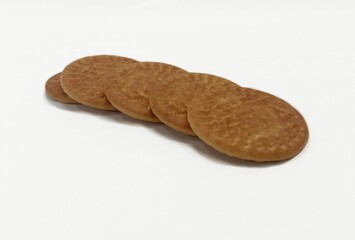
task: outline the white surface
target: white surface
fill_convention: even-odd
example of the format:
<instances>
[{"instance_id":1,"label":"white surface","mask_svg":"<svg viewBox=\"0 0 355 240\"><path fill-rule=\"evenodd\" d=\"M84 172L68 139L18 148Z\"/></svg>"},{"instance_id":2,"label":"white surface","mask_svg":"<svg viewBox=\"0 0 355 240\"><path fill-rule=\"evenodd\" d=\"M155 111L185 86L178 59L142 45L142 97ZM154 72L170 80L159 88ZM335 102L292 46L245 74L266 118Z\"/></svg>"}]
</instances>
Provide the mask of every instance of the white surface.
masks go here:
<instances>
[{"instance_id":1,"label":"white surface","mask_svg":"<svg viewBox=\"0 0 355 240\"><path fill-rule=\"evenodd\" d=\"M0 0L0 79L1 83L0 110L0 239L5 240L128 239L202 239L274 239L355 239L354 219L355 213L354 135L355 109L355 1L347 1L231 1L160 1L156 0L124 1L6 1ZM242 162L229 163L231 159L215 152L196 139L181 135L161 125L143 123L118 114L59 104L48 99L44 93L44 82L53 74L62 70L67 63L80 57L102 53L122 55L140 60L162 61L177 65L191 71L208 72L229 78L244 86L248 86L271 92L285 99L299 109L308 122L311 135L306 149L293 160L280 164L259 165Z\"/></svg>"}]
</instances>

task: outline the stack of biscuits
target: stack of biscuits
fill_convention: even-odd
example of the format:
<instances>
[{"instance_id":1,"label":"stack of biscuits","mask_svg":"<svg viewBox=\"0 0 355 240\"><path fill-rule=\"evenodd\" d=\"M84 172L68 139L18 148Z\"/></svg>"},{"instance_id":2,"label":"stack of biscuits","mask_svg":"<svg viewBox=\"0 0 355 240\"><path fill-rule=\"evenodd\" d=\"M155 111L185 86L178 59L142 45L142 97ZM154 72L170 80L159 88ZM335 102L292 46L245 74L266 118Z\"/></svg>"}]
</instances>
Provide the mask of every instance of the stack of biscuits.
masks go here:
<instances>
[{"instance_id":1,"label":"stack of biscuits","mask_svg":"<svg viewBox=\"0 0 355 240\"><path fill-rule=\"evenodd\" d=\"M66 66L62 72L51 77L46 83L45 88L48 95L59 102L70 104L82 104L98 109L121 112L133 118L151 122L162 123L184 134L196 136L213 148L230 156L240 159L258 162L267 162L287 160L295 156L303 149L307 142L309 134L307 125L301 114L287 102L273 95L257 90L240 86L232 81L214 75L203 73L192 73L175 66L158 62L140 62L129 58L110 55L97 55L82 58L75 61Z\"/></svg>"}]
</instances>

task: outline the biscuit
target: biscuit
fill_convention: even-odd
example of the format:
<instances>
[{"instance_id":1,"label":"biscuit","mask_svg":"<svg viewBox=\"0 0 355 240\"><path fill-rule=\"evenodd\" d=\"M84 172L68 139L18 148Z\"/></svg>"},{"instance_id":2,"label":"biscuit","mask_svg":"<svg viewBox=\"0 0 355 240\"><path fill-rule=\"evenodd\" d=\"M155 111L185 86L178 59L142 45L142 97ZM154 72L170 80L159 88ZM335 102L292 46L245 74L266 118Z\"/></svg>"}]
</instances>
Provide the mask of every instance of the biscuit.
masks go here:
<instances>
[{"instance_id":1,"label":"biscuit","mask_svg":"<svg viewBox=\"0 0 355 240\"><path fill-rule=\"evenodd\" d=\"M214 75L199 73L190 73L186 75L176 75L168 77L167 80L156 85L151 92L149 100L152 111L159 119L161 121L168 126L182 133L194 136L196 135L191 128L188 122L187 115L187 108L193 97L210 88L216 85L222 84L227 81L233 83L228 80Z\"/></svg>"},{"instance_id":2,"label":"biscuit","mask_svg":"<svg viewBox=\"0 0 355 240\"><path fill-rule=\"evenodd\" d=\"M64 91L61 85L61 81L60 76L61 78L61 73L57 73L51 77L46 81L45 88L47 95L54 99L55 100L63 103L72 104L78 103L78 102L68 96Z\"/></svg>"},{"instance_id":3,"label":"biscuit","mask_svg":"<svg viewBox=\"0 0 355 240\"><path fill-rule=\"evenodd\" d=\"M225 84L196 96L190 103L188 109L188 120L193 131L204 141L209 145L219 151L231 156L246 160L250 160L258 162L266 162L286 160L295 156L303 149L307 142L309 134L307 125L301 114L293 107L285 101L267 93L252 89L235 87Z\"/></svg>"},{"instance_id":4,"label":"biscuit","mask_svg":"<svg viewBox=\"0 0 355 240\"><path fill-rule=\"evenodd\" d=\"M126 65L138 61L123 57L108 55L97 55L82 58L75 61L66 66L62 73L61 79L61 83L64 90L69 96L78 102L91 107L106 110L116 110L107 99L104 93L105 76L112 73Z\"/></svg>"},{"instance_id":5,"label":"biscuit","mask_svg":"<svg viewBox=\"0 0 355 240\"><path fill-rule=\"evenodd\" d=\"M128 65L109 77L106 83L105 94L108 99L115 108L131 117L150 122L161 122L152 112L149 102L149 97L152 87L164 80L169 76L188 73L185 70L171 65L157 62L140 62L138 63Z\"/></svg>"}]
</instances>

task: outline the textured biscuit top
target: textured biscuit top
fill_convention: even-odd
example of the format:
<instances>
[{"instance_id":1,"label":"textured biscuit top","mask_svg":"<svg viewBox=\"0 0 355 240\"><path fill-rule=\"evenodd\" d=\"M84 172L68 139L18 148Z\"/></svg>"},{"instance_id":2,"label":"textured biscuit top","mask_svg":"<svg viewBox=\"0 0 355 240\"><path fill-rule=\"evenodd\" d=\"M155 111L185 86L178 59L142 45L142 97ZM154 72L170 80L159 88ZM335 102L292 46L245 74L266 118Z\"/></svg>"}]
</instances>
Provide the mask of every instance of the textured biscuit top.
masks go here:
<instances>
[{"instance_id":1,"label":"textured biscuit top","mask_svg":"<svg viewBox=\"0 0 355 240\"><path fill-rule=\"evenodd\" d=\"M125 65L136 62L138 61L123 57L107 55L99 55L95 56L91 56L79 59L69 64L62 72L61 81L63 89L70 97L83 104L96 108L106 110L116 110L107 99L104 93L104 81L106 80L105 75L111 74Z\"/></svg>"},{"instance_id":2,"label":"textured biscuit top","mask_svg":"<svg viewBox=\"0 0 355 240\"><path fill-rule=\"evenodd\" d=\"M223 84L225 81L231 82L228 80L214 75L199 73L190 73L185 75L175 75L168 77L166 81L164 81L153 88L150 95L150 105L154 114L164 123L178 131L186 134L195 136L196 135L191 128L188 122L187 115L187 109L188 105L194 96L198 95L202 91L209 91L207 90L215 85Z\"/></svg>"},{"instance_id":3,"label":"textured biscuit top","mask_svg":"<svg viewBox=\"0 0 355 240\"><path fill-rule=\"evenodd\" d=\"M61 73L57 73L48 79L45 85L45 89L47 94L52 98L57 101L70 104L76 103L78 102L68 96L64 91L61 85Z\"/></svg>"},{"instance_id":4,"label":"textured biscuit top","mask_svg":"<svg viewBox=\"0 0 355 240\"><path fill-rule=\"evenodd\" d=\"M218 88L213 89L195 97L190 103L188 110L188 119L191 126L195 133L210 146L224 153L241 159L250 160L261 162L286 160L293 157L303 149L308 139L308 128L304 119L300 113L288 103L272 95L256 90L245 88L241 88L225 85Z\"/></svg>"},{"instance_id":5,"label":"textured biscuit top","mask_svg":"<svg viewBox=\"0 0 355 240\"><path fill-rule=\"evenodd\" d=\"M165 80L169 76L173 75L186 74L187 72L180 68L167 64L156 62L138 62L140 63L131 64L109 77L105 89L105 93L112 105L122 112L132 117L143 120L153 122L160 122L158 118L152 113L149 101L149 96L152 88L157 84Z\"/></svg>"}]
</instances>

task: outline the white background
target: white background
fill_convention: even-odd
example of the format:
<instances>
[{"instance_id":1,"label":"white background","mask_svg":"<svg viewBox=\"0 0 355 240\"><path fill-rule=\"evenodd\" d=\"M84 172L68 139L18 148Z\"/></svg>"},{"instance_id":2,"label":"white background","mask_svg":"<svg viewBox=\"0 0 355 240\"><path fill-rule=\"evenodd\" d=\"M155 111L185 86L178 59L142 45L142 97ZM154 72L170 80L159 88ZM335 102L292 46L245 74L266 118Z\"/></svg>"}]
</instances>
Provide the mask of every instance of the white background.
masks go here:
<instances>
[{"instance_id":1,"label":"white background","mask_svg":"<svg viewBox=\"0 0 355 240\"><path fill-rule=\"evenodd\" d=\"M135 0L113 1L0 1L0 240L60 240L147 239L162 240L287 239L355 239L355 139L355 4L354 0L250 1ZM288 101L301 111L308 122L310 130L310 140L305 150L296 158L280 164L256 164L235 160L218 153L196 139L179 134L162 125L144 123L119 114L56 103L46 97L44 90L45 81L75 59L92 54L116 54L141 60L162 61L182 67L189 71L213 73L230 79L243 86L249 86L273 93Z\"/></svg>"}]
</instances>

